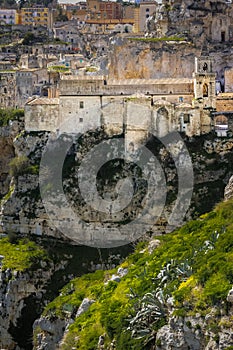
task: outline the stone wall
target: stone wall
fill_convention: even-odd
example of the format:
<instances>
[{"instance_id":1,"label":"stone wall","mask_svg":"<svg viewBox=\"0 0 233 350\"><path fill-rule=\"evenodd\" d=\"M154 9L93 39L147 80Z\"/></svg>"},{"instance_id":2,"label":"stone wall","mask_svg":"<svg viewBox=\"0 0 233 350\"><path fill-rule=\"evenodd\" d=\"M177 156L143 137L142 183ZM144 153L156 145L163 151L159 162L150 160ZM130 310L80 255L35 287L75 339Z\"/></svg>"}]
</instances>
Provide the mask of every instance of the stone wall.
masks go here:
<instances>
[{"instance_id":1,"label":"stone wall","mask_svg":"<svg viewBox=\"0 0 233 350\"><path fill-rule=\"evenodd\" d=\"M62 96L58 99L34 99L25 106L25 127L27 131L53 131L73 133L84 133L88 130L96 129L102 126L110 135L122 133L124 127L129 138L129 131L134 130L135 142L144 139L145 133L151 132L161 137L172 131L183 131L189 136L200 134L202 125L210 125L207 133L211 128L210 119L208 124L206 119L202 123L202 111L199 106L195 108L191 105L183 102L175 103L158 97L158 96L142 97L132 96ZM160 111L162 107L166 109L162 118ZM180 120L183 115L185 116L183 122ZM142 132L144 136L139 135Z\"/></svg>"},{"instance_id":2,"label":"stone wall","mask_svg":"<svg viewBox=\"0 0 233 350\"><path fill-rule=\"evenodd\" d=\"M56 131L59 123L59 100L55 98L53 99L48 99L38 100L42 103L40 105L37 100L33 100L25 105L25 118L26 130L30 131L47 130L52 131ZM47 104L44 102L49 102Z\"/></svg>"},{"instance_id":3,"label":"stone wall","mask_svg":"<svg viewBox=\"0 0 233 350\"><path fill-rule=\"evenodd\" d=\"M6 108L10 108L15 107L16 95L16 73L12 71L8 71L10 72L0 72L0 106Z\"/></svg>"}]
</instances>

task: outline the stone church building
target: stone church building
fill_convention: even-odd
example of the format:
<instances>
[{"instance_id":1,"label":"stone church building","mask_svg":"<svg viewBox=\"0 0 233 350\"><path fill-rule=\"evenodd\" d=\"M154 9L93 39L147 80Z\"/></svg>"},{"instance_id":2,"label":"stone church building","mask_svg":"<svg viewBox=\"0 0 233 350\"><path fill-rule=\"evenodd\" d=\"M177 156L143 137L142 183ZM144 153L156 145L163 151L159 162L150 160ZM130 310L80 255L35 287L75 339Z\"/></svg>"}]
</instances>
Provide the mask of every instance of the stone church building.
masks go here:
<instances>
[{"instance_id":1,"label":"stone church building","mask_svg":"<svg viewBox=\"0 0 233 350\"><path fill-rule=\"evenodd\" d=\"M66 132L71 133L82 133L102 126L111 135L125 132L127 143L138 142L147 138L150 132L160 138L173 131L180 131L189 136L198 135L209 132L212 128L214 123L211 118L210 112L215 110L216 102L215 74L212 70L212 63L210 57L201 57L195 59L195 71L191 78L110 80L103 76L86 76L82 77L78 76L64 75L59 84L59 98L39 98L31 99L25 106L25 127L27 131L52 131L58 133Z\"/></svg>"}]
</instances>

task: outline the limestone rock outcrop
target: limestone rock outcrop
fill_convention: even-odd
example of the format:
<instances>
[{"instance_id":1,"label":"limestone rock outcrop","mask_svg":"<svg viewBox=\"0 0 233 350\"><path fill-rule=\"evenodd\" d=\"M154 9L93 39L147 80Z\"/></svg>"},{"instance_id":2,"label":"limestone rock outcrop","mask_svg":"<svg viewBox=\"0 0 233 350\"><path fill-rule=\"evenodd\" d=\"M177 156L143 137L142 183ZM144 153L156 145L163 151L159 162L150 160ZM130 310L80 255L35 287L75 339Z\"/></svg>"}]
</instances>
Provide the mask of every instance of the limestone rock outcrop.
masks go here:
<instances>
[{"instance_id":1,"label":"limestone rock outcrop","mask_svg":"<svg viewBox=\"0 0 233 350\"><path fill-rule=\"evenodd\" d=\"M227 200L233 197L233 176L231 176L227 185L225 188L224 195L224 199Z\"/></svg>"},{"instance_id":2,"label":"limestone rock outcrop","mask_svg":"<svg viewBox=\"0 0 233 350\"><path fill-rule=\"evenodd\" d=\"M156 338L156 350L167 350L171 349L178 350L186 350L190 349L197 350L224 350L233 346L233 338L232 329L228 327L230 321L231 315L222 317L218 317L210 314L204 318L199 315L182 318L183 317L171 317L168 324L159 329ZM211 330L211 324L215 321L222 325L218 331Z\"/></svg>"},{"instance_id":3,"label":"limestone rock outcrop","mask_svg":"<svg viewBox=\"0 0 233 350\"><path fill-rule=\"evenodd\" d=\"M34 322L33 326L34 334L34 350L56 350L61 348L66 336L69 327L74 321L74 319L78 317L84 313L87 312L90 307L95 301L88 298L84 298L78 309L75 314L75 310L70 311L66 311L66 315L63 319L56 316L52 316L50 317L46 316L42 316Z\"/></svg>"},{"instance_id":4,"label":"limestone rock outcrop","mask_svg":"<svg viewBox=\"0 0 233 350\"><path fill-rule=\"evenodd\" d=\"M7 194L9 188L11 177L9 174L10 168L9 170L9 165L10 161L14 158L15 154L15 150L13 142L14 139L19 133L22 129L23 124L17 121L13 121L9 126L0 127L0 147L1 151L0 170L0 198Z\"/></svg>"},{"instance_id":5,"label":"limestone rock outcrop","mask_svg":"<svg viewBox=\"0 0 233 350\"><path fill-rule=\"evenodd\" d=\"M17 344L14 339L14 329L17 329L19 321L22 315L22 312L28 302L28 298L32 298L34 301L34 308L36 308L36 301L40 303L42 296L45 291L45 287L54 271L52 266L46 270L41 268L30 272L21 272L8 269L4 271L0 269L0 304L1 308L0 315L0 348L5 349L14 350Z\"/></svg>"},{"instance_id":6,"label":"limestone rock outcrop","mask_svg":"<svg viewBox=\"0 0 233 350\"><path fill-rule=\"evenodd\" d=\"M69 321L62 319L57 318L51 321L49 318L41 316L38 320L35 321L33 326L34 332L34 349L39 350L56 350L58 345L64 335L65 330L67 326L69 323Z\"/></svg>"},{"instance_id":7,"label":"limestone rock outcrop","mask_svg":"<svg viewBox=\"0 0 233 350\"><path fill-rule=\"evenodd\" d=\"M43 235L66 239L56 227L50 222L41 198L41 193L39 183L39 171L41 156L48 139L48 132L29 133L25 132L14 140L14 153L19 157L24 155L28 157L30 164L29 170L17 176L12 179L12 191L7 199L2 202L0 219L2 232L16 231L25 234L35 234L39 236ZM192 201L186 217L191 219L196 214L205 212L213 207L223 196L224 187L233 171L231 158L232 144L232 138L218 139L211 136L203 137L187 141L194 173L194 189ZM95 210L83 201L78 185L77 174L81 160L97 143L107 137L101 129L96 135L87 135L83 138L81 146L74 143L68 157L69 161L64 167L65 171L63 181L66 197L79 217L93 223L112 223L123 222L135 216L140 208L138 204L142 200L145 189L143 179L134 175L137 186L133 199L126 209L121 211L110 218L106 214ZM156 140L150 139L147 145L157 156L164 169L168 194L167 202L160 220L152 228L152 232L166 232L166 219L171 212L176 199L177 183L177 170L171 155L171 151L177 158L177 165L184 161L182 149L178 144L171 149L157 144ZM121 177L132 176L133 169L128 166L116 162L105 169L110 175L115 172L114 176L104 179L99 178L97 182L98 189L103 196L107 193L113 193L117 190L116 185ZM53 198L55 202L60 199L57 193ZM205 198L205 205L203 205L203 198Z\"/></svg>"},{"instance_id":8,"label":"limestone rock outcrop","mask_svg":"<svg viewBox=\"0 0 233 350\"><path fill-rule=\"evenodd\" d=\"M158 6L155 12L147 21L147 35L154 37L175 36L180 36L199 44L203 44L209 41L227 41L231 35L231 30L232 6L225 1L218 1L208 0L204 1L182 0L167 3L163 2ZM222 21L218 22L220 18Z\"/></svg>"}]
</instances>

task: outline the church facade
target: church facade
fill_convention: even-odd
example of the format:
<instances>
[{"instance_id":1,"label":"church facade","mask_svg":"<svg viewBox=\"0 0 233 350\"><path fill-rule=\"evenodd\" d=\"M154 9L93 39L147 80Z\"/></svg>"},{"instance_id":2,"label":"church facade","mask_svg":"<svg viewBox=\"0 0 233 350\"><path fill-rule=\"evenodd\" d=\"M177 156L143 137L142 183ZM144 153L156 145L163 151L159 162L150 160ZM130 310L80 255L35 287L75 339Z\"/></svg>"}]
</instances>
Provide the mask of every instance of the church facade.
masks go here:
<instances>
[{"instance_id":1,"label":"church facade","mask_svg":"<svg viewBox=\"0 0 233 350\"><path fill-rule=\"evenodd\" d=\"M213 123L210 114L215 110L216 102L215 74L212 70L212 63L209 57L201 57L195 59L195 71L191 78L151 79L108 80L105 76L78 76L64 75L59 84L59 98L38 98L28 101L25 107L25 127L27 131L50 131L58 133L64 132L73 133L83 133L89 130L103 127L109 135L125 133L127 142L131 142L146 139L150 133L161 138L168 133L174 131L184 132L188 136L199 135L210 131Z\"/></svg>"}]
</instances>

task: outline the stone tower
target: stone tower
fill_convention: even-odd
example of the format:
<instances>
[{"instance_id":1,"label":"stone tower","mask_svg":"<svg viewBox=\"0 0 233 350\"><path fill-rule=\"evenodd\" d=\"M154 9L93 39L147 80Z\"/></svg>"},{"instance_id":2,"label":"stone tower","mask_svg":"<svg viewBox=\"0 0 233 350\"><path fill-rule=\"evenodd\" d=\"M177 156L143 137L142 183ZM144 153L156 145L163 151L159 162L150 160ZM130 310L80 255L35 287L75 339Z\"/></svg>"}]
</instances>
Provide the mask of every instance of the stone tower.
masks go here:
<instances>
[{"instance_id":1,"label":"stone tower","mask_svg":"<svg viewBox=\"0 0 233 350\"><path fill-rule=\"evenodd\" d=\"M217 74L213 73L212 66L212 61L210 57L206 56L202 56L199 58L195 58L195 62L194 85L194 91L195 99L198 100L203 103L203 108L215 108L215 93L216 89L215 86L216 82L215 81L216 75Z\"/></svg>"}]
</instances>

